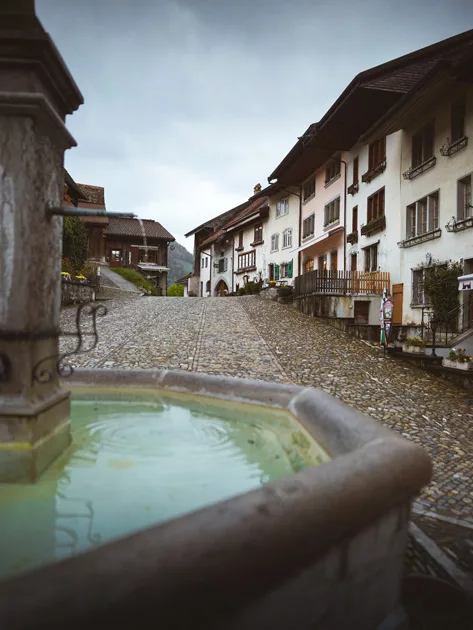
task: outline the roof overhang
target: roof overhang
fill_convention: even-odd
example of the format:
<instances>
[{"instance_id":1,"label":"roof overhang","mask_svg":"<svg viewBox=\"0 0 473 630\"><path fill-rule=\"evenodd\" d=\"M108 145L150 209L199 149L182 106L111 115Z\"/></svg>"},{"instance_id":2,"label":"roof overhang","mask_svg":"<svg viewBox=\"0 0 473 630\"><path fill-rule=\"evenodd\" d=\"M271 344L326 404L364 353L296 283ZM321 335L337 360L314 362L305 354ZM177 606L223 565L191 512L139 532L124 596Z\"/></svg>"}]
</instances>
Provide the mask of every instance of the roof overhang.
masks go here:
<instances>
[{"instance_id":1,"label":"roof overhang","mask_svg":"<svg viewBox=\"0 0 473 630\"><path fill-rule=\"evenodd\" d=\"M169 271L169 268L151 263L143 263L137 263L137 267L143 271Z\"/></svg>"},{"instance_id":2,"label":"roof overhang","mask_svg":"<svg viewBox=\"0 0 473 630\"><path fill-rule=\"evenodd\" d=\"M299 247L291 251L291 253L297 253L324 241L330 237L340 234L344 232L344 226L340 226L319 236L311 239L311 240L304 243Z\"/></svg>"},{"instance_id":3,"label":"roof overhang","mask_svg":"<svg viewBox=\"0 0 473 630\"><path fill-rule=\"evenodd\" d=\"M230 232L252 223L256 221L261 220L267 218L269 211L269 205L262 206L258 210L227 227L224 227L224 233L226 234Z\"/></svg>"}]
</instances>

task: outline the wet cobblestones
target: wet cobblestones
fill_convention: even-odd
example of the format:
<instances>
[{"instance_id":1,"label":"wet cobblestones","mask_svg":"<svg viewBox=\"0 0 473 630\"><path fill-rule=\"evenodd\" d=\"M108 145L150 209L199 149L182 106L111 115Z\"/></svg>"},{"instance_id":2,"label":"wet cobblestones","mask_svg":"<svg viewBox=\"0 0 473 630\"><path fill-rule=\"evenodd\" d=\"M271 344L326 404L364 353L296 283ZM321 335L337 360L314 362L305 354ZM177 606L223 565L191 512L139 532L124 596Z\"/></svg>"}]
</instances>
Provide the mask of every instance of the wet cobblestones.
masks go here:
<instances>
[{"instance_id":1,"label":"wet cobblestones","mask_svg":"<svg viewBox=\"0 0 473 630\"><path fill-rule=\"evenodd\" d=\"M136 297L114 291L105 303L110 313L98 321L99 342L94 351L73 356L74 366L111 368L156 368L181 369L279 382L290 381L306 386L319 387L424 447L433 457L435 471L433 481L418 500L417 505L443 514L460 516L473 523L473 408L468 405L466 393L435 376L390 358L383 359L371 345L336 330L319 320L302 315L292 307L253 297L229 298L166 298ZM72 329L76 310L67 308L62 314L62 329ZM71 340L65 340L62 347L70 347Z\"/></svg>"}]
</instances>

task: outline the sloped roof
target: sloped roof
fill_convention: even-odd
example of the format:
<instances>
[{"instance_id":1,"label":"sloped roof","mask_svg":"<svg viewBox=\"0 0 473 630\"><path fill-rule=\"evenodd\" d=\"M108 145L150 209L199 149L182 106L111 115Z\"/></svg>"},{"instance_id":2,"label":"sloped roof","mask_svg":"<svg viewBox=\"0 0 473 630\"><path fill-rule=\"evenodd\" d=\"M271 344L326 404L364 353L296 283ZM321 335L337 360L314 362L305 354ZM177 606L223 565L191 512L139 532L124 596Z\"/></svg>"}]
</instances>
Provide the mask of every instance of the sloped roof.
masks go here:
<instances>
[{"instance_id":1,"label":"sloped roof","mask_svg":"<svg viewBox=\"0 0 473 630\"><path fill-rule=\"evenodd\" d=\"M473 29L367 70L357 75L337 99L318 123L312 123L306 131L268 178L268 181L284 178L287 183L297 180L301 182L320 166L338 150L350 149L366 131L372 127L380 117L402 97L413 89L439 64L458 55L468 47L473 40Z\"/></svg>"},{"instance_id":2,"label":"sloped roof","mask_svg":"<svg viewBox=\"0 0 473 630\"><path fill-rule=\"evenodd\" d=\"M226 211L223 213L212 218L185 234L186 238L199 231L203 229L217 229L221 227L227 221L250 202L246 201L238 206Z\"/></svg>"},{"instance_id":3,"label":"sloped roof","mask_svg":"<svg viewBox=\"0 0 473 630\"><path fill-rule=\"evenodd\" d=\"M238 224L242 221L249 218L253 215L255 215L259 212L264 208L268 207L269 201L268 197L266 196L264 197L258 197L252 201L249 205L236 215L233 219L226 223L223 227L224 232L228 231L233 227Z\"/></svg>"},{"instance_id":4,"label":"sloped roof","mask_svg":"<svg viewBox=\"0 0 473 630\"><path fill-rule=\"evenodd\" d=\"M107 235L134 237L143 238L142 228L138 219L110 218L108 228L105 230ZM164 239L168 241L174 241L175 239L159 222L143 218L142 223L145 234L147 238L153 238Z\"/></svg>"},{"instance_id":5,"label":"sloped roof","mask_svg":"<svg viewBox=\"0 0 473 630\"><path fill-rule=\"evenodd\" d=\"M80 200L85 202L92 203L105 206L104 187L82 184L78 183L77 185L84 193Z\"/></svg>"}]
</instances>

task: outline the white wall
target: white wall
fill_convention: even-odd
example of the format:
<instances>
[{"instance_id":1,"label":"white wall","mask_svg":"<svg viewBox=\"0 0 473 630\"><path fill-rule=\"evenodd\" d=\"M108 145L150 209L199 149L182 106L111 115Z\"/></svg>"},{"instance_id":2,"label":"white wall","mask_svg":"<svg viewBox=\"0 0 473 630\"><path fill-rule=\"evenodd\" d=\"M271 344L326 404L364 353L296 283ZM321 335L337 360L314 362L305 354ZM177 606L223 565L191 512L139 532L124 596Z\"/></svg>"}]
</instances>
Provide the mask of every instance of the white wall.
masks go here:
<instances>
[{"instance_id":1,"label":"white wall","mask_svg":"<svg viewBox=\"0 0 473 630\"><path fill-rule=\"evenodd\" d=\"M401 172L405 172L411 165L411 144L412 134L431 119L435 118L435 135L434 154L436 158L435 166L411 180L401 179L400 227L402 236L397 240L406 240L406 206L439 189L439 226L441 230L441 237L404 249L400 249L400 266L402 270L402 280L404 285L403 320L420 322L421 316L420 309L411 307L412 291L412 268L425 263L427 253L431 254L434 261L460 261L473 258L473 228L455 233L446 231L445 226L453 216L457 216L457 180L473 172L473 87L459 87L458 92L449 93L443 101L436 103L405 129L402 135L402 159ZM440 148L450 136L450 104L462 93L467 95L466 109L467 115L465 134L469 139L469 145L448 158L441 155Z\"/></svg>"},{"instance_id":2,"label":"white wall","mask_svg":"<svg viewBox=\"0 0 473 630\"><path fill-rule=\"evenodd\" d=\"M210 247L200 251L200 276L198 297L206 297L211 293L206 290L207 283L211 278L211 259L207 254L211 254L211 249Z\"/></svg>"},{"instance_id":3,"label":"white wall","mask_svg":"<svg viewBox=\"0 0 473 630\"><path fill-rule=\"evenodd\" d=\"M232 257L235 253L233 247L233 234L229 234L224 236L222 240L212 246L212 268L211 295L215 297L217 287L222 279L226 284L230 293L232 290L232 268L233 262ZM226 259L226 271L220 272L217 264L222 258Z\"/></svg>"},{"instance_id":4,"label":"white wall","mask_svg":"<svg viewBox=\"0 0 473 630\"><path fill-rule=\"evenodd\" d=\"M291 286L294 282L294 278L297 274L298 254L294 250L298 247L299 241L299 196L283 191L270 198L270 210L268 219L263 229L263 235L264 243L261 254L261 264L263 272L263 280L267 280L269 276L269 264L275 264L279 265L293 261L293 277L289 278L280 276L279 280L285 280ZM276 205L279 200L285 198L289 199L289 210L288 214L278 217L276 215ZM283 248L283 232L288 229L292 229L292 245ZM272 235L278 234L278 249L274 251L271 250Z\"/></svg>"},{"instance_id":5,"label":"white wall","mask_svg":"<svg viewBox=\"0 0 473 630\"><path fill-rule=\"evenodd\" d=\"M397 132L386 137L386 170L368 183L362 182L362 175L368 171L369 149L369 144L357 144L347 155L348 168L347 179L347 186L351 186L353 179L353 161L358 155L359 161L359 191L353 195L347 193L347 222L346 235L350 234L352 230L353 207L358 206L358 243L352 245L347 242L347 253L346 269L351 270L351 255L357 253L357 271L364 271L364 248L379 242L378 249L378 271L386 271L391 273L391 283L401 283L401 273L397 243L401 238L401 228L399 219L400 197L400 169L402 132ZM385 188L385 206L386 226L385 230L366 236L361 234L361 227L367 223L368 197L383 187Z\"/></svg>"},{"instance_id":6,"label":"white wall","mask_svg":"<svg viewBox=\"0 0 473 630\"><path fill-rule=\"evenodd\" d=\"M239 284L239 288L244 286L243 276L248 276L249 281L258 281L265 278L265 261L264 248L268 237L268 219L252 223L236 229L232 232L235 247L238 247L239 239L239 232L243 231L243 250L234 252L234 291ZM256 269L243 272L238 272L239 256L250 252L255 250ZM257 223L262 223L263 227L263 244L253 246L255 232L254 229Z\"/></svg>"}]
</instances>

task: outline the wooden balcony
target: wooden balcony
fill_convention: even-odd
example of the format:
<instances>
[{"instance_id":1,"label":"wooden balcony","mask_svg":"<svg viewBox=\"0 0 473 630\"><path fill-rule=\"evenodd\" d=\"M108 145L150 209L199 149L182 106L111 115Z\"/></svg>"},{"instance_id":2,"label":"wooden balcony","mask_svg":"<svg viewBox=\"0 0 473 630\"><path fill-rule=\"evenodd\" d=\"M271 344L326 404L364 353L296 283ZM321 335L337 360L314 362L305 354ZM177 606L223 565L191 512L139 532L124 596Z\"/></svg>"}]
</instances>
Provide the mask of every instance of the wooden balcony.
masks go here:
<instances>
[{"instance_id":1,"label":"wooden balcony","mask_svg":"<svg viewBox=\"0 0 473 630\"><path fill-rule=\"evenodd\" d=\"M367 294L382 295L384 288L390 291L390 272L382 272L334 271L316 271L318 270L305 273L295 278L295 298L318 294L337 295Z\"/></svg>"}]
</instances>

